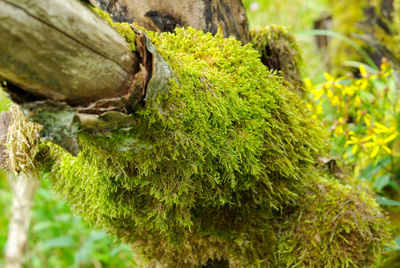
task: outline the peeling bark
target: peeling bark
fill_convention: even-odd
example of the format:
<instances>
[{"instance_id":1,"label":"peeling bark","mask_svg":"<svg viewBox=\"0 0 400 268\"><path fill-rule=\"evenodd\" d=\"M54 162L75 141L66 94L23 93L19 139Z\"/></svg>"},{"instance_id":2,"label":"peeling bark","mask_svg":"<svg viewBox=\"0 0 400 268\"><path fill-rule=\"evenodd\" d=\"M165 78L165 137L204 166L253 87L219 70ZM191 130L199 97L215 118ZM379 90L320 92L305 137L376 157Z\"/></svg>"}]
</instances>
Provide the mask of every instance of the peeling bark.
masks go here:
<instances>
[{"instance_id":1,"label":"peeling bark","mask_svg":"<svg viewBox=\"0 0 400 268\"><path fill-rule=\"evenodd\" d=\"M28 232L32 213L33 199L35 193L40 184L38 177L37 171L33 170L28 170L19 174L18 178L14 178L10 173L10 181L14 195L12 206L12 215L9 224L9 228L5 253L5 268L20 268L24 267L24 257L28 240Z\"/></svg>"}]
</instances>

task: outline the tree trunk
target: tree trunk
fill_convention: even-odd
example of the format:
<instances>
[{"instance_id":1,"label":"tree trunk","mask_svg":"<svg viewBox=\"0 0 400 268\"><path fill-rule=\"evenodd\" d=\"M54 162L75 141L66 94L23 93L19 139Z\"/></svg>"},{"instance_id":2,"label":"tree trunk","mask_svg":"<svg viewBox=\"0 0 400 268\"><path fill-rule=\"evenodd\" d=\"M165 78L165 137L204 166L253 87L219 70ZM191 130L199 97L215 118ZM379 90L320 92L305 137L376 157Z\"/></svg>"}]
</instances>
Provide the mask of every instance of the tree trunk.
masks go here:
<instances>
[{"instance_id":1,"label":"tree trunk","mask_svg":"<svg viewBox=\"0 0 400 268\"><path fill-rule=\"evenodd\" d=\"M12 216L9 223L9 228L5 253L5 268L20 268L24 267L24 261L25 251L28 240L28 232L32 213L33 199L35 193L40 184L38 178L37 170L28 170L19 174L18 178L16 178L9 173L10 178L9 180L14 194L12 206Z\"/></svg>"},{"instance_id":2,"label":"tree trunk","mask_svg":"<svg viewBox=\"0 0 400 268\"><path fill-rule=\"evenodd\" d=\"M71 104L85 104L103 98L118 97L127 93L138 69L138 60L136 55L130 51L128 46L122 36L110 27L107 23L78 1L48 0L35 1L21 0L0 0L0 72L0 76L5 78L9 82L22 88L37 99L51 99L57 101L64 101Z\"/></svg>"},{"instance_id":3,"label":"tree trunk","mask_svg":"<svg viewBox=\"0 0 400 268\"><path fill-rule=\"evenodd\" d=\"M232 36L244 43L248 43L250 40L246 12L241 0L153 0L149 1L135 0L94 0L90 2L96 2L105 10L111 14L113 20L121 22L135 22L147 29L163 32L173 32L175 27L192 27L215 34L217 33L218 29L222 30L225 37Z\"/></svg>"},{"instance_id":4,"label":"tree trunk","mask_svg":"<svg viewBox=\"0 0 400 268\"><path fill-rule=\"evenodd\" d=\"M66 1L57 0L30 1L26 0L0 0L0 40L7 40L0 43L0 77L19 87L10 87L15 98L23 97L21 101L48 99L55 101L63 101L71 105L88 105L98 100L123 96L134 89L135 72L142 71L139 67L140 58L136 53L132 53L122 37L87 7L77 0ZM139 1L134 0L112 1L98 0L99 4L108 11L116 20L135 21L150 29L161 31L172 31L175 26L190 26L214 33L220 28L226 36L233 35L244 43L249 41L248 25L245 10L240 0L218 1L201 0Z\"/></svg>"},{"instance_id":5,"label":"tree trunk","mask_svg":"<svg viewBox=\"0 0 400 268\"><path fill-rule=\"evenodd\" d=\"M142 33L136 31L136 52L132 53L123 37L79 0L46 0L40 1L18 0L0 0L0 39L6 41L0 43L0 74L7 82L6 89L12 100L23 106L24 113L32 120L44 126L40 135L62 146L74 154L78 154L77 129L83 128L92 132L102 132L126 126L127 119L125 115L130 114L141 100L151 101L151 84L161 89L172 77L168 66L160 56L157 51ZM205 0L135 1L106 1L98 0L98 4L112 13L113 17L120 20L137 20L141 24L157 31L172 30L176 26L192 26L214 33L220 28L225 35L233 34L244 43L250 41L245 10L240 0L225 0L211 1ZM178 24L171 24L171 20L177 20ZM111 112L119 112L118 116Z\"/></svg>"}]
</instances>

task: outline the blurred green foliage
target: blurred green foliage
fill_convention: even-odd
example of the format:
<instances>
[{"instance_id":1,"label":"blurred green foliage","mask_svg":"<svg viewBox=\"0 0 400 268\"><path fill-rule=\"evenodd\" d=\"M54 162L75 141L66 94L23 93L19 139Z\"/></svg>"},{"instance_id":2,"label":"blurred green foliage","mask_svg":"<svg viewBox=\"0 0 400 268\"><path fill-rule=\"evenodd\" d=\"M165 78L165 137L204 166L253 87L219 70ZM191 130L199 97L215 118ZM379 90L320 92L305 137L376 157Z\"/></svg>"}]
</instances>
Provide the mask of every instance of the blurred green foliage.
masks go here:
<instances>
[{"instance_id":1,"label":"blurred green foliage","mask_svg":"<svg viewBox=\"0 0 400 268\"><path fill-rule=\"evenodd\" d=\"M49 190L50 184L46 179L42 179L42 183L41 188L37 191L34 201L35 205L34 207L30 231L30 236L28 253L26 261L29 267L135 267L133 260L133 256L129 246L116 241L104 231L91 228L79 216L74 216L65 201L55 198L54 194Z\"/></svg>"},{"instance_id":2,"label":"blurred green foliage","mask_svg":"<svg viewBox=\"0 0 400 268\"><path fill-rule=\"evenodd\" d=\"M6 179L6 175L4 171L3 170L0 174L0 211L3 211L0 215L0 248L3 249L7 239L7 234L8 220L10 213L10 207L11 203L12 195L9 188L9 185ZM0 266L4 265L4 262L1 253L0 258Z\"/></svg>"},{"instance_id":3,"label":"blurred green foliage","mask_svg":"<svg viewBox=\"0 0 400 268\"><path fill-rule=\"evenodd\" d=\"M104 231L93 229L78 216L74 216L66 202L55 197L50 188L49 182L43 177L41 186L36 193L34 200L34 206L29 235L28 253L26 257L26 267L136 267L131 250L128 245L118 242ZM3 251L6 243L8 222L12 200L12 195L7 181L5 172L2 172L0 182L0 207L3 212L0 218L0 245ZM3 258L0 258L0 266L4 264Z\"/></svg>"}]
</instances>

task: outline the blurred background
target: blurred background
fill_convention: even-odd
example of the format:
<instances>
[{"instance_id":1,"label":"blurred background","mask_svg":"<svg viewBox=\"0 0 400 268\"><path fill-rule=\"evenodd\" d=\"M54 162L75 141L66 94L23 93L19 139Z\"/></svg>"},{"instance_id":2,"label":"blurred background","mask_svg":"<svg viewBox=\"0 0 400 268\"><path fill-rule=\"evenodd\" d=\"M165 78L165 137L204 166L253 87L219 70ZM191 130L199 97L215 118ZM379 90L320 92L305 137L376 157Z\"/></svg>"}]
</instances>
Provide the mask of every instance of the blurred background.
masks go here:
<instances>
[{"instance_id":1,"label":"blurred background","mask_svg":"<svg viewBox=\"0 0 400 268\"><path fill-rule=\"evenodd\" d=\"M252 29L272 24L284 26L298 41L303 58L302 73L305 84L308 106L324 125L330 139L331 159L326 160L338 175L344 174L369 182L377 195L377 200L391 218L393 234L392 243L388 245L387 253L380 263L379 267L400 267L400 103L398 94L400 57L400 0L362 0L354 1L336 0L261 0L257 1L243 0ZM115 240L104 231L90 228L80 217L74 216L67 204L53 193L48 182L45 177L41 179L41 186L35 196L33 213L29 236L28 254L26 260L27 267L135 267L134 257L130 251L129 246ZM0 248L4 249L7 237L8 221L10 214L12 196L6 173L0 172L0 208L3 212L0 216ZM0 110L8 110L9 100L3 95L0 100ZM4 264L0 255L0 267Z\"/></svg>"}]
</instances>

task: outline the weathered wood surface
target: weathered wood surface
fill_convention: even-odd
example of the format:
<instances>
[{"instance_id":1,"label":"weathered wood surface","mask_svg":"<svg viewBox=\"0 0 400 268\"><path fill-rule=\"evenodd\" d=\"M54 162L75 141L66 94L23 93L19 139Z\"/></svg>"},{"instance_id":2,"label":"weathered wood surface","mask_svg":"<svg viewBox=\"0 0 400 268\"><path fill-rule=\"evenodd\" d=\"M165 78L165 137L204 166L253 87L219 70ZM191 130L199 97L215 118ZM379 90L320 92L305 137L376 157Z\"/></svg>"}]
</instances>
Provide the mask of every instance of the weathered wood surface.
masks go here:
<instances>
[{"instance_id":1,"label":"weathered wood surface","mask_svg":"<svg viewBox=\"0 0 400 268\"><path fill-rule=\"evenodd\" d=\"M248 43L250 40L246 12L241 0L153 0L149 1L137 0L91 0L92 3L97 2L103 10L109 12L115 21L135 22L144 27L151 30L165 32L172 32L176 26L185 27L191 26L198 29L215 34L220 28L226 37L233 36L244 43Z\"/></svg>"},{"instance_id":2,"label":"weathered wood surface","mask_svg":"<svg viewBox=\"0 0 400 268\"><path fill-rule=\"evenodd\" d=\"M129 51L129 47L119 33L115 31L81 2L77 0L42 0L38 1L26 0L0 0L0 76L28 92L38 99L49 99L57 101L65 101L70 104L77 105L84 105L99 99L120 96L128 92L135 72L138 67L137 56Z\"/></svg>"}]
</instances>

